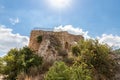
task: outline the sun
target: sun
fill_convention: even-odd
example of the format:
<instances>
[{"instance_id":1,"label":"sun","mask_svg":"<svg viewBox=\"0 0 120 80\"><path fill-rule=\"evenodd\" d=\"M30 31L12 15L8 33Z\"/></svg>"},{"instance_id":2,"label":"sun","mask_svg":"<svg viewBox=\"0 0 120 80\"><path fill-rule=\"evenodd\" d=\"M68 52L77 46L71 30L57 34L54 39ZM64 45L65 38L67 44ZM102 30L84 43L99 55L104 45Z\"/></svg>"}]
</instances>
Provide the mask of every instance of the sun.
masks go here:
<instances>
[{"instance_id":1,"label":"sun","mask_svg":"<svg viewBox=\"0 0 120 80\"><path fill-rule=\"evenodd\" d=\"M47 0L47 3L51 8L59 10L63 10L66 9L71 6L72 2L72 0Z\"/></svg>"}]
</instances>

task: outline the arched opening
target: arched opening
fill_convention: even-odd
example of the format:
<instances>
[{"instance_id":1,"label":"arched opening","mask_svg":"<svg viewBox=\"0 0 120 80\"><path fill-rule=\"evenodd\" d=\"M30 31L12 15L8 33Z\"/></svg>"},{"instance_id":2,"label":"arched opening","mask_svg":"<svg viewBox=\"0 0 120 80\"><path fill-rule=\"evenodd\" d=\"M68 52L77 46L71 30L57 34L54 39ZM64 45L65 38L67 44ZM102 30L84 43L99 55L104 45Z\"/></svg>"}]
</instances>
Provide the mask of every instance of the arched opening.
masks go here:
<instances>
[{"instance_id":1,"label":"arched opening","mask_svg":"<svg viewBox=\"0 0 120 80\"><path fill-rule=\"evenodd\" d=\"M65 49L68 49L68 42L65 42Z\"/></svg>"}]
</instances>

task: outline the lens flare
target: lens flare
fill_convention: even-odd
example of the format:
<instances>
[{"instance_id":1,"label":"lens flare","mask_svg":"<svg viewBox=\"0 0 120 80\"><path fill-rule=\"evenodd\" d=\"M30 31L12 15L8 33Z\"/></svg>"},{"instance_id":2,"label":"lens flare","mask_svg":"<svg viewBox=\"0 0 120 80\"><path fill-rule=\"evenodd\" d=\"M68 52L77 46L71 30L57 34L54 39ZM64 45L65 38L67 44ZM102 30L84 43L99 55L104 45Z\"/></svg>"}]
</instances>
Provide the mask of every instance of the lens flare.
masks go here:
<instances>
[{"instance_id":1,"label":"lens flare","mask_svg":"<svg viewBox=\"0 0 120 80\"><path fill-rule=\"evenodd\" d=\"M47 0L47 5L48 5L52 8L54 9L61 10L65 9L69 7L71 7L72 1L73 0Z\"/></svg>"}]
</instances>

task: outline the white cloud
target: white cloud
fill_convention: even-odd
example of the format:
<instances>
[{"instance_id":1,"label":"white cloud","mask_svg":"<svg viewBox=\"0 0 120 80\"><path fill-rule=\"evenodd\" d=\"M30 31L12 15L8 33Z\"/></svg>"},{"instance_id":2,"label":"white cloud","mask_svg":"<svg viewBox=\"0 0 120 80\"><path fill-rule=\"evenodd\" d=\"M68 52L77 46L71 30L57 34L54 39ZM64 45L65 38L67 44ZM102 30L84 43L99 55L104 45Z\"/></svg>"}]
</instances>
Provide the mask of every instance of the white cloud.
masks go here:
<instances>
[{"instance_id":1,"label":"white cloud","mask_svg":"<svg viewBox=\"0 0 120 80\"><path fill-rule=\"evenodd\" d=\"M80 28L76 28L71 25L68 25L64 26L59 26L54 28L55 33L56 32L63 31L67 31L72 34L79 35L81 35L85 38L90 38L90 36L88 36L88 31L82 31L84 30Z\"/></svg>"},{"instance_id":2,"label":"white cloud","mask_svg":"<svg viewBox=\"0 0 120 80\"><path fill-rule=\"evenodd\" d=\"M120 48L120 36L115 35L115 36L111 34L110 35L104 34L100 37L97 37L101 43L107 43L107 44L115 49L118 48Z\"/></svg>"},{"instance_id":3,"label":"white cloud","mask_svg":"<svg viewBox=\"0 0 120 80\"><path fill-rule=\"evenodd\" d=\"M14 25L20 22L19 18L14 18L16 19L10 18L9 19L11 24Z\"/></svg>"},{"instance_id":4,"label":"white cloud","mask_svg":"<svg viewBox=\"0 0 120 80\"><path fill-rule=\"evenodd\" d=\"M12 29L8 28L7 29L4 25L0 25L0 56L2 56L6 54L11 48L20 48L26 45L28 45L29 38L27 36L23 36L19 34L14 34L12 33Z\"/></svg>"}]
</instances>

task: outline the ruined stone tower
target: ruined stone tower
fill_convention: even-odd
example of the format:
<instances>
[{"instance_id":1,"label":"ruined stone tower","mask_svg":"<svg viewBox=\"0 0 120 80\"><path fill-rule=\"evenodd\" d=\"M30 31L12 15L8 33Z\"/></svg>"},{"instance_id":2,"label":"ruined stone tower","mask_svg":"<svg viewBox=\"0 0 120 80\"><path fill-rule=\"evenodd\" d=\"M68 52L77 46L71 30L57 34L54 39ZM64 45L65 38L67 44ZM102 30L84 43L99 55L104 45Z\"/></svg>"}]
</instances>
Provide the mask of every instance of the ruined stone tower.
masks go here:
<instances>
[{"instance_id":1,"label":"ruined stone tower","mask_svg":"<svg viewBox=\"0 0 120 80\"><path fill-rule=\"evenodd\" d=\"M32 30L30 38L29 47L33 50L37 52L35 53L41 56L45 58L44 59L49 61L52 60L56 60L56 56L58 56L58 52L60 51L67 52L71 51L71 46L73 45L81 39L82 39L84 38L80 35L74 35L70 34L66 31L56 32L50 31L36 30ZM37 37L40 36L42 37L42 40L39 44L37 41Z\"/></svg>"}]
</instances>

